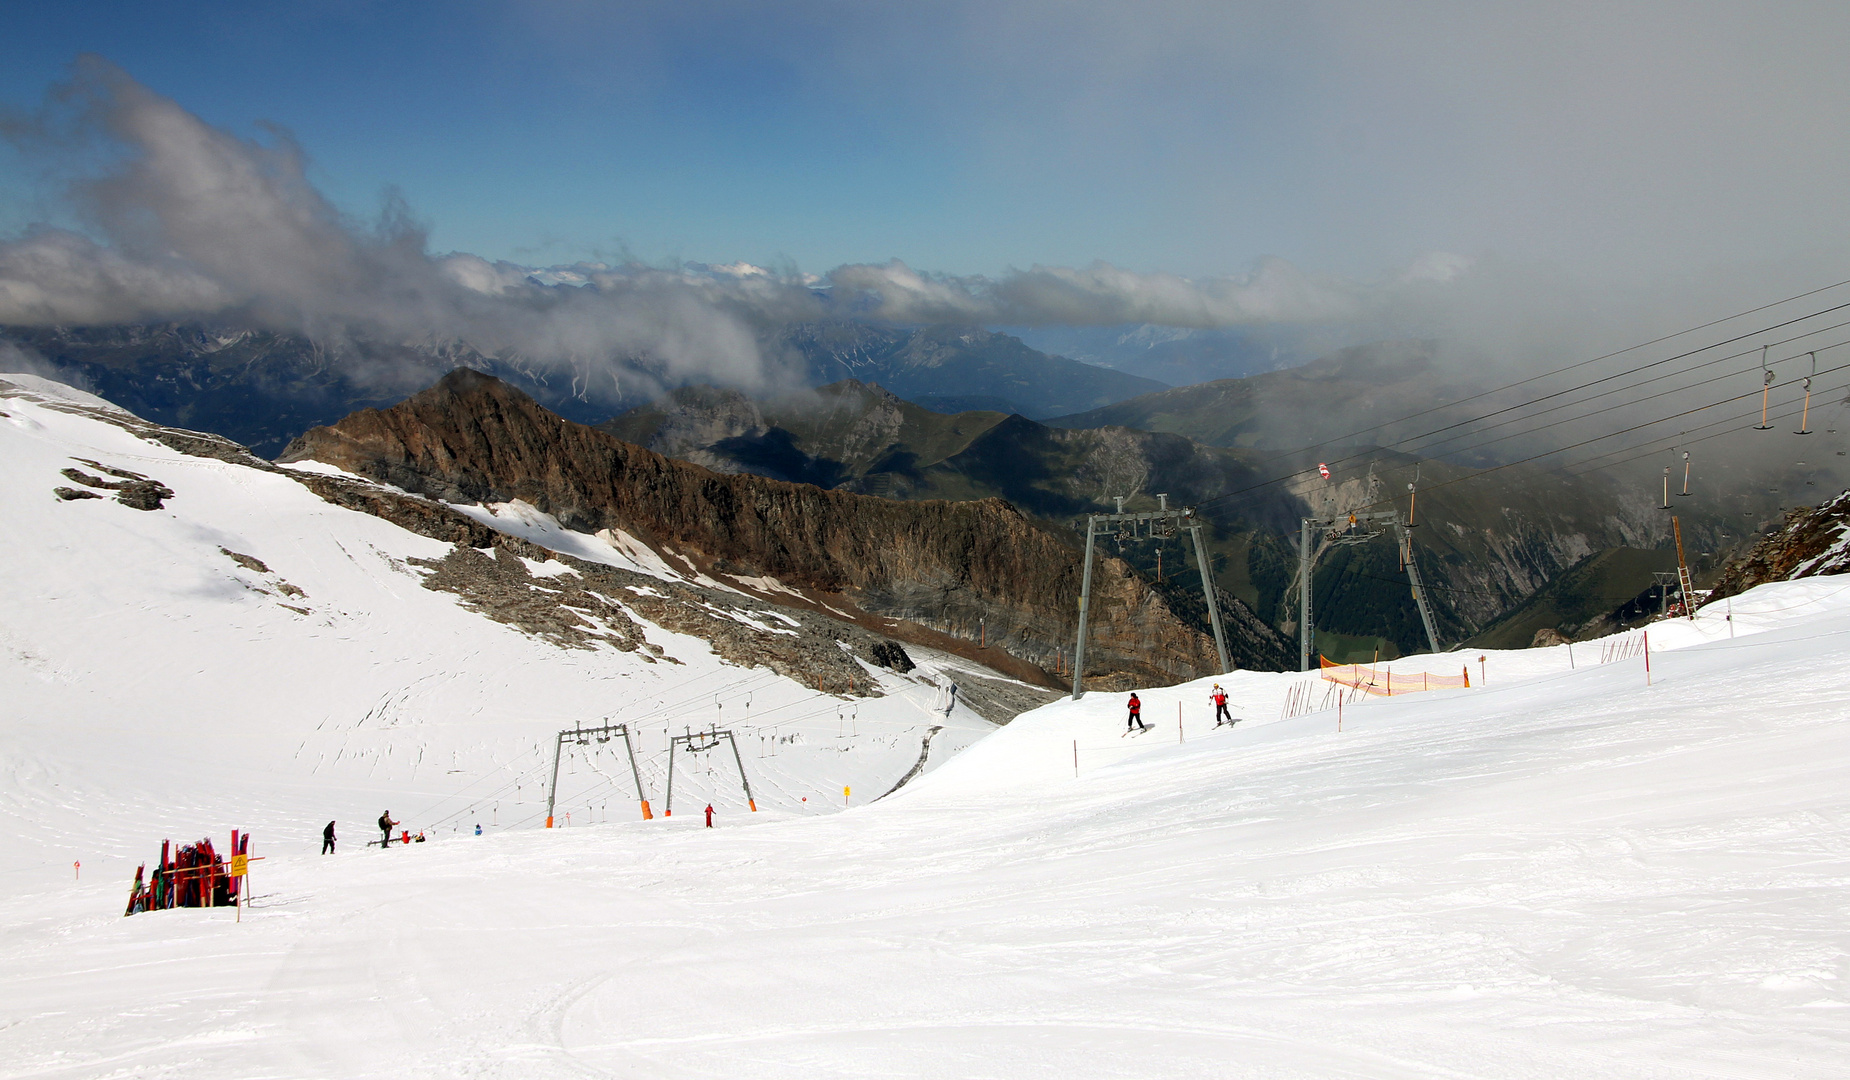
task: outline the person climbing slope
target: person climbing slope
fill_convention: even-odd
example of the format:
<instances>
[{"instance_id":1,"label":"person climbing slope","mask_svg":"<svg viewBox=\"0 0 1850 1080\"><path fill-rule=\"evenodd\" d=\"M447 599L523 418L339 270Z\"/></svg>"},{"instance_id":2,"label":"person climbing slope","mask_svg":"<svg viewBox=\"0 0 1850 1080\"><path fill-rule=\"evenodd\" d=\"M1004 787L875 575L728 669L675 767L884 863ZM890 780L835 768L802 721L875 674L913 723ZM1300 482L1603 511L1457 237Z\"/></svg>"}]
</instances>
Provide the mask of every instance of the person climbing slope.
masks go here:
<instances>
[{"instance_id":1,"label":"person climbing slope","mask_svg":"<svg viewBox=\"0 0 1850 1080\"><path fill-rule=\"evenodd\" d=\"M323 854L334 853L336 841L335 829L336 821L329 821L323 831Z\"/></svg>"},{"instance_id":2,"label":"person climbing slope","mask_svg":"<svg viewBox=\"0 0 1850 1080\"><path fill-rule=\"evenodd\" d=\"M1215 727L1220 726L1223 722L1231 725L1233 721L1228 710L1228 695L1219 684L1215 684L1211 694L1211 699L1215 707Z\"/></svg>"},{"instance_id":3,"label":"person climbing slope","mask_svg":"<svg viewBox=\"0 0 1850 1080\"><path fill-rule=\"evenodd\" d=\"M389 845L391 838L391 829L400 822L390 819L389 810L381 813L378 824L382 834L381 846L382 850Z\"/></svg>"},{"instance_id":4,"label":"person climbing slope","mask_svg":"<svg viewBox=\"0 0 1850 1080\"><path fill-rule=\"evenodd\" d=\"M1128 702L1127 731L1133 728L1140 730L1148 730L1141 720L1141 701L1134 691L1130 696Z\"/></svg>"}]
</instances>

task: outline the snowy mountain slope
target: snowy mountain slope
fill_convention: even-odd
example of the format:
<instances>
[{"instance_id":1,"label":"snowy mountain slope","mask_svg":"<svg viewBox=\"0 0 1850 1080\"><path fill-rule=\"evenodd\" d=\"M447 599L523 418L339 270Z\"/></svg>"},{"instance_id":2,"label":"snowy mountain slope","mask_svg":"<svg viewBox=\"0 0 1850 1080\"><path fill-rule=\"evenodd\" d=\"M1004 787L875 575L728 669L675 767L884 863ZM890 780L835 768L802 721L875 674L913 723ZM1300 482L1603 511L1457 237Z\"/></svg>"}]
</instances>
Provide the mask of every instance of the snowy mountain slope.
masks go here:
<instances>
[{"instance_id":1,"label":"snowy mountain slope","mask_svg":"<svg viewBox=\"0 0 1850 1080\"><path fill-rule=\"evenodd\" d=\"M1651 630L1651 684L1641 656L1600 664L1601 644L1396 660L1395 679L1471 666L1474 688L1364 701L1280 720L1299 673L1227 676L1241 725L1210 729L1205 681L1143 693L1153 732L1123 738L1123 696L1097 693L1022 715L885 800L844 813L803 815L800 791L836 793L877 732L892 776L917 761L919 738L877 725L939 704L921 683L860 705L860 742L828 749L832 711L751 768L796 799L754 816L726 804L714 831L689 814L643 823L613 800L606 825L435 834L438 842L380 853L351 825L338 856L316 856L313 835L329 804L471 797L517 775L535 737L615 696L695 703L717 679L744 677L672 634L650 633L682 666L609 651L558 650L464 611L393 562L442 546L311 498L288 478L177 456L35 402L0 399L6 551L23 569L0 595L6 833L0 906L0 1077L906 1077L1831 1078L1850 1060L1850 785L1850 689L1839 674L1850 639L1850 581L1822 578L1766 585ZM129 865L159 839L255 829L254 908L122 915ZM48 487L71 455L150 475L175 490L164 511L49 500ZM759 674L752 718L812 692ZM726 788L712 758L687 771L696 802ZM78 882L55 880L71 850L97 850ZM581 783L619 770L609 755L573 766ZM219 546L264 560L263 575L220 555Z\"/></svg>"},{"instance_id":2,"label":"snowy mountain slope","mask_svg":"<svg viewBox=\"0 0 1850 1080\"><path fill-rule=\"evenodd\" d=\"M1845 930L1850 694L1837 672L1850 634L1850 585L1816 579L1764 587L1732 601L1734 619L1655 625L1651 687L1640 659L1568 665L1553 649L1486 656L1491 686L1376 700L1334 713L1263 720L1295 675L1241 676L1229 685L1251 720L1210 731L1202 684L1145 693L1154 733L1121 739L1121 696L1096 694L1026 714L887 801L830 817L726 816L712 833L688 819L448 839L387 854L357 851L326 858L275 844L241 926L222 910L120 917L121 879L0 901L0 1075L42 1077L1118 1076L1339 1077L1838 1077L1850 1052L1850 930Z\"/></svg>"},{"instance_id":3,"label":"snowy mountain slope","mask_svg":"<svg viewBox=\"0 0 1850 1080\"><path fill-rule=\"evenodd\" d=\"M98 401L52 384L5 376L16 388L0 399L0 546L8 566L0 603L0 871L9 890L45 888L81 861L86 872L124 879L160 842L245 827L283 850L312 850L329 818L356 844L383 808L413 828L502 826L544 815L544 782L557 729L606 717L641 723L644 780L660 810L667 734L716 722L739 728L761 810L791 814L837 807L844 783L877 796L917 764L924 737L936 726L933 764L991 728L960 705L946 718L941 683L956 677L948 659L923 653L911 677L849 663L887 697L829 696L769 671L726 664L707 641L664 628L640 613L666 601L617 590L614 600L649 642L641 648L561 648L465 609L454 595L425 588L422 561L448 558L452 546L325 502L285 474L177 452L68 407L100 408ZM631 783L612 785L607 746L597 773L575 760L561 776L561 817L638 815ZM62 502L51 494L69 468L108 482L104 470L145 475L173 490L162 509L142 512L103 497ZM659 576L664 591L678 578L645 549L573 535L574 553ZM720 784L705 762L678 775L677 809L714 799L726 812L746 805L737 783ZM749 635L791 635L791 619L754 600L745 612L721 610ZM534 592L579 575L558 562L522 560ZM509 527L535 536L547 524L529 515Z\"/></svg>"}]
</instances>

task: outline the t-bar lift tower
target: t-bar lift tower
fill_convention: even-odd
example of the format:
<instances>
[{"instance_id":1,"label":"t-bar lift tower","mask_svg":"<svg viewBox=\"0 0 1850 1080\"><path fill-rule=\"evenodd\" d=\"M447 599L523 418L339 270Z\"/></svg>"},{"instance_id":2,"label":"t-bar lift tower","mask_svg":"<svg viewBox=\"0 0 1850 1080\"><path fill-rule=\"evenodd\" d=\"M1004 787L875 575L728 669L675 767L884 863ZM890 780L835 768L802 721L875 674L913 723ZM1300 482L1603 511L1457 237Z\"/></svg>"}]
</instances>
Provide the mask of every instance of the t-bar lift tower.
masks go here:
<instances>
[{"instance_id":1,"label":"t-bar lift tower","mask_svg":"<svg viewBox=\"0 0 1850 1080\"><path fill-rule=\"evenodd\" d=\"M1095 537L1102 535L1116 535L1133 540L1173 538L1180 530L1187 530L1192 538L1222 674L1231 670L1215 592L1200 532L1200 521L1194 507L1171 509L1167 507L1167 494L1158 494L1159 510L1128 514L1123 511L1124 496L1115 497L1117 513L1088 515L1084 563L1073 671L1072 699L1076 700L1084 695L1083 679Z\"/></svg>"},{"instance_id":2,"label":"t-bar lift tower","mask_svg":"<svg viewBox=\"0 0 1850 1080\"><path fill-rule=\"evenodd\" d=\"M1382 526L1393 527L1431 652L1440 652L1424 586L1414 559L1408 522L1397 510L1318 517L1301 518L1298 573L1300 628L1300 671L1309 671L1313 654L1312 601L1311 576L1316 562L1331 546L1347 546L1365 543L1381 535ZM1321 536L1313 550L1313 534Z\"/></svg>"},{"instance_id":3,"label":"t-bar lift tower","mask_svg":"<svg viewBox=\"0 0 1850 1080\"><path fill-rule=\"evenodd\" d=\"M546 812L546 828L554 828L554 810L561 752L569 737L575 745L590 745L593 738L599 743L607 743L611 738L620 736L623 740L631 767L643 818L649 821L653 816L650 805L642 787L633 744L627 723L587 729L575 725L574 729L559 731L557 738Z\"/></svg>"},{"instance_id":4,"label":"t-bar lift tower","mask_svg":"<svg viewBox=\"0 0 1850 1080\"><path fill-rule=\"evenodd\" d=\"M684 746L689 753L699 753L715 749L722 738L730 743L750 810L756 813L756 808L734 734L731 730L722 730L714 728L702 733L691 733L671 737L664 817L672 816L672 802L675 755L677 747Z\"/></svg>"}]
</instances>

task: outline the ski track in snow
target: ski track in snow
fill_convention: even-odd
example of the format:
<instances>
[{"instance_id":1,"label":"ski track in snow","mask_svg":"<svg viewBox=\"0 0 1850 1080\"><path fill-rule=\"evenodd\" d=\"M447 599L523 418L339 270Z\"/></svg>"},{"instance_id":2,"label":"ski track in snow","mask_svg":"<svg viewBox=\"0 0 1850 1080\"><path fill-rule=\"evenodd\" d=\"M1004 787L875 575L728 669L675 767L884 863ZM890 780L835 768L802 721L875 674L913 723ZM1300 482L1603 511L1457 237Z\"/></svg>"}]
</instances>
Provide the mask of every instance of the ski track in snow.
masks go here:
<instances>
[{"instance_id":1,"label":"ski track in snow","mask_svg":"<svg viewBox=\"0 0 1850 1080\"><path fill-rule=\"evenodd\" d=\"M649 629L685 667L539 644L407 581L405 559L443 546L326 505L287 479L169 453L107 426L15 398L0 400L0 537L13 561L0 604L0 1077L863 1077L1820 1078L1845 1076L1850 1054L1850 688L1838 674L1850 640L1850 580L1824 578L1767 586L1687 620L1653 625L1650 687L1641 659L1598 665L1598 645L1398 659L1395 676L1470 667L1474 688L1365 701L1279 720L1301 674L1244 673L1141 692L1152 733L1124 741L1121 694L1057 702L1000 728L931 707L957 664L925 651L917 679L882 676L889 697L849 703L716 660L701 641ZM132 869L160 846L235 827L255 832L252 909L120 915ZM620 742L564 758L559 790L573 827L539 830L555 731L606 717L636 721L644 786L662 800L668 736L717 722L734 730L762 812L747 813L728 750L676 757L674 817L641 822ZM72 454L147 473L177 492L162 512L50 498ZM382 805L436 841L387 851L362 846ZM280 578L306 590L307 619L251 588ZM1227 686L1241 724L1215 730L1206 693ZM914 764L933 725L925 774L869 806ZM341 853L318 855L320 824L341 820ZM239 571L217 547L262 558L270 576ZM555 527L517 504L496 511L537 532ZM647 550L622 537L599 543L642 565Z\"/></svg>"}]
</instances>

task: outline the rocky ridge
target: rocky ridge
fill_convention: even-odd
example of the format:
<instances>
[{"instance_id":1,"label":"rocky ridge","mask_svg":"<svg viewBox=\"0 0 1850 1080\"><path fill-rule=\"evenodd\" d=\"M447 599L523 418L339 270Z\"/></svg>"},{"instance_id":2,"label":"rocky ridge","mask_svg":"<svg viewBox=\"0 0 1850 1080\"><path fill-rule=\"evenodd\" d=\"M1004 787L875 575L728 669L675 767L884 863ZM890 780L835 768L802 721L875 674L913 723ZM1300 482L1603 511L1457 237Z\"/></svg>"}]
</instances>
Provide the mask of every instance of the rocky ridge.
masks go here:
<instances>
[{"instance_id":1,"label":"rocky ridge","mask_svg":"<svg viewBox=\"0 0 1850 1080\"><path fill-rule=\"evenodd\" d=\"M1730 597L1762 583L1850 573L1850 491L1845 491L1818 507L1800 507L1788 512L1783 521L1742 555L1724 567L1704 603Z\"/></svg>"},{"instance_id":2,"label":"rocky ridge","mask_svg":"<svg viewBox=\"0 0 1850 1080\"><path fill-rule=\"evenodd\" d=\"M1074 635L1081 553L1001 500L898 502L745 475L724 475L658 454L557 416L499 379L463 368L391 409L359 411L334 425L311 430L291 444L279 461L314 460L439 502L528 503L579 532L622 531L695 571L767 600L842 615L875 633L959 652L1017 678L1053 685L1051 671ZM1095 568L1088 673L1098 688L1169 683L1212 673L1216 665L1212 641L1186 623L1124 563L1106 557Z\"/></svg>"}]
</instances>

